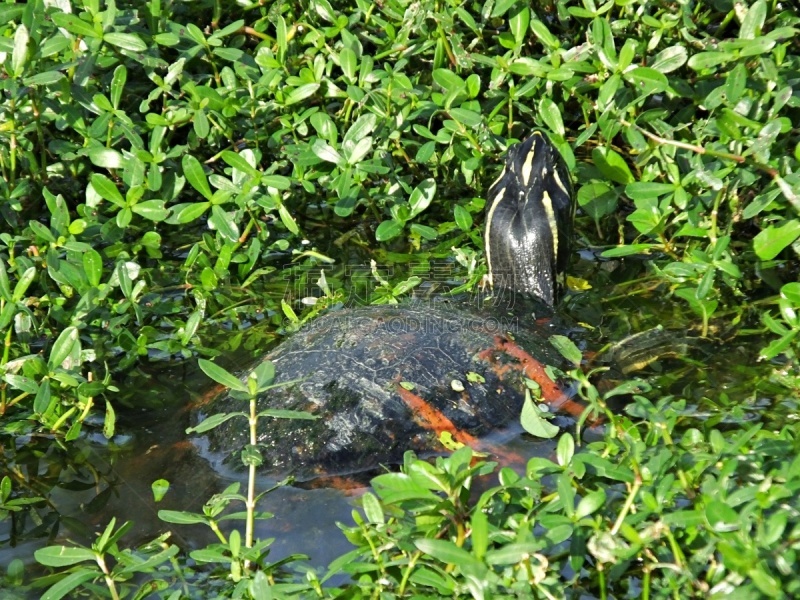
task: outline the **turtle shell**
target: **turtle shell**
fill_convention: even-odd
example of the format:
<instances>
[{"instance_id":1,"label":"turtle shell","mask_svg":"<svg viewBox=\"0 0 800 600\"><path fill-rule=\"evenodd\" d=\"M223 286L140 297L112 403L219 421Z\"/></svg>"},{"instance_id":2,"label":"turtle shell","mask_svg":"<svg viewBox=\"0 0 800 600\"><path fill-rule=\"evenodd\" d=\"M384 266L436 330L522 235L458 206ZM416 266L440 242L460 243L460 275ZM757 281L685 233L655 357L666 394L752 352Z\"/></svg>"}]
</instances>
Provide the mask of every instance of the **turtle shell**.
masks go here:
<instances>
[{"instance_id":1,"label":"turtle shell","mask_svg":"<svg viewBox=\"0 0 800 600\"><path fill-rule=\"evenodd\" d=\"M408 448L421 453L443 452L443 439L480 447L483 435L519 420L528 377L540 385L543 399L557 410L579 413L582 407L570 400L545 372L543 364L558 365L564 362L547 341L556 328L550 319L504 313L504 317L454 305L405 305L362 307L327 313L288 339L265 357L276 365L275 383L301 380L269 391L258 399L258 410L283 409L307 411L319 417L316 421L262 417L258 424L258 442L263 461L260 471L278 474L293 474L300 479L364 471L384 464L399 463ZM239 419L231 419L209 432L211 451L223 453L231 465L241 464L240 451L250 443L247 428ZM242 402L223 393L206 408L208 414L243 410Z\"/></svg>"}]
</instances>

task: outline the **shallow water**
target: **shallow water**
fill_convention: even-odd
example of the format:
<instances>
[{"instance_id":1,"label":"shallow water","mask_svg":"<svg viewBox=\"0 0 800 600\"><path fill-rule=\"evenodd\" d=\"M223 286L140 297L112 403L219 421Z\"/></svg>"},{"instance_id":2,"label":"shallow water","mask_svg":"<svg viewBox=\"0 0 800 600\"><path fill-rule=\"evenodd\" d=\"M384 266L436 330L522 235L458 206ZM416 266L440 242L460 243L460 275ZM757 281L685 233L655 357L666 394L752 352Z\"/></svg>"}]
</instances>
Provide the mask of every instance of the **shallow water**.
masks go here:
<instances>
[{"instance_id":1,"label":"shallow water","mask_svg":"<svg viewBox=\"0 0 800 600\"><path fill-rule=\"evenodd\" d=\"M43 490L52 505L50 516L54 521L50 531L57 532L50 542L46 538L20 539L15 547L0 547L0 566L5 567L13 558L22 558L27 564L36 565L31 556L37 548L52 543L72 542L89 545L114 516L118 526L129 520L135 524L124 540L125 545L138 546L167 531L172 531L171 541L189 550L215 542L216 538L208 527L167 524L158 518L158 510L201 512L203 502L236 481L246 490L246 474L233 471L221 464L222 457L209 453L203 436L188 436L184 433L189 424L189 405L196 389L201 389L207 382L201 372L191 374L192 380L186 381L165 371L151 381L153 394L170 398L170 404L157 409L121 412L117 435L107 443L98 431L86 435L72 447L68 458L54 451L35 461L41 474L52 474L39 480L26 466L10 457L9 467L25 472L34 484ZM268 494L259 505L259 509L275 514L274 518L257 522L255 535L261 539L274 538L270 554L271 562L293 554L307 554L310 565L322 569L335 558L353 549L336 524L353 525L351 513L357 507L364 477L350 479L338 478L332 482L339 486L308 489L292 486L281 487ZM554 442L522 437L518 429L505 442L505 450L525 457L554 455ZM159 478L170 482L169 490L161 502L155 503L151 486ZM17 535L6 521L0 523L0 539ZM257 490L273 487L274 479L260 477ZM512 467L524 470L524 460ZM343 484L355 485L354 489L340 489ZM138 389L143 389L144 381L138 381ZM36 533L28 528L28 537Z\"/></svg>"},{"instance_id":2,"label":"shallow water","mask_svg":"<svg viewBox=\"0 0 800 600\"><path fill-rule=\"evenodd\" d=\"M184 362L133 372L122 387L136 405L147 404L154 408L118 410L117 434L109 442L102 437L102 422L88 423L80 441L59 449L46 437L19 437L16 449L0 448L0 468L13 476L15 490L27 486L50 504L36 509L36 519L22 517L0 521L0 568L4 572L10 561L17 557L35 566L32 553L39 547L68 540L88 545L114 516L118 525L129 520L135 524L123 544L135 547L166 531L172 531L171 541L189 550L217 541L209 528L201 526L182 526L163 523L156 514L162 509L198 512L209 497L238 480L245 490L245 475L222 467L218 457L208 453L201 437L188 438L189 406L213 385L194 365ZM567 304L576 321L587 324L587 339L617 339L662 323L686 343L689 353L650 364L643 374L661 396L686 400L685 418L730 423L756 419L778 422L792 417L792 401L775 377L773 366L754 361L764 340L755 336L727 343L701 340L684 325L690 318L678 302L666 302L656 295L621 296L610 304L600 301L571 302ZM359 493L332 488L312 489L285 487L266 495L259 508L275 514L275 518L257 523L256 536L275 539L269 558L270 562L297 553L309 555L309 564L322 570L334 558L352 549L335 523L353 524L351 513L358 504ZM555 444L517 433L502 442L509 454L553 457ZM170 481L170 489L162 501L156 504L150 484L159 478ZM222 363L227 368L248 363L253 353L247 356L230 356ZM274 480L260 479L259 490L273 486ZM26 574L26 581L38 570L33 566ZM524 458L515 468L524 470Z\"/></svg>"}]
</instances>

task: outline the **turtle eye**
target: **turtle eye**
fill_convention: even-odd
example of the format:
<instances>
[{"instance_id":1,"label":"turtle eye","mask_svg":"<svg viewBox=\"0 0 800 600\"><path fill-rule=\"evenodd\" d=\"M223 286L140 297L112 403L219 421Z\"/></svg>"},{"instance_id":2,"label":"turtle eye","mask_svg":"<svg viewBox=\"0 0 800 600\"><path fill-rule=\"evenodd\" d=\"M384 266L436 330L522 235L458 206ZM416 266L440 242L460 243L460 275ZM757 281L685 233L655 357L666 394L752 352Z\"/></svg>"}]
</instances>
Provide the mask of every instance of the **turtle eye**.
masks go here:
<instances>
[{"instance_id":1,"label":"turtle eye","mask_svg":"<svg viewBox=\"0 0 800 600\"><path fill-rule=\"evenodd\" d=\"M557 285L567 264L572 211L572 192L568 171L561 155L543 134L536 132L526 140L509 149L505 165L499 177L490 187L487 200L485 243L490 285L535 296L551 305L555 302Z\"/></svg>"}]
</instances>

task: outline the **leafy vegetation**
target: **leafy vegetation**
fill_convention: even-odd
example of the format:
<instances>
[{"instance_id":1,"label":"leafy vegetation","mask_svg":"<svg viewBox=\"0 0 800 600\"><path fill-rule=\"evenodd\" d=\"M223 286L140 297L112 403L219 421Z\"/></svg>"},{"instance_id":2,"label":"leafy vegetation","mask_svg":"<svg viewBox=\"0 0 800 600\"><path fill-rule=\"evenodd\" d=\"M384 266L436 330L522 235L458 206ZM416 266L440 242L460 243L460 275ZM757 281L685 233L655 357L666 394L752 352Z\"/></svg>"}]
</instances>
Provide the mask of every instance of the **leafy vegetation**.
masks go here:
<instances>
[{"instance_id":1,"label":"leafy vegetation","mask_svg":"<svg viewBox=\"0 0 800 600\"><path fill-rule=\"evenodd\" d=\"M21 596L33 584L55 599L83 587L91 594L194 595L211 582L209 595L266 598L275 595L366 597L389 594L489 597L493 595L690 597L798 595L792 573L798 546L798 388L800 177L798 13L778 0L655 3L645 0L488 0L484 2L315 0L293 3L35 1L0 4L0 421L0 546L42 539L37 559L56 571L33 583L20 560L7 565L0 589ZM249 350L340 301L396 302L425 281L458 280L457 290L472 290L483 274L481 229L484 193L499 170L504 149L536 128L547 130L576 177L581 287L565 303L596 347L663 324L690 352L617 388L634 396L622 417L604 408L615 392L600 392L578 371L571 374L585 398L608 414L603 438L587 443L563 433L556 460L533 459L522 476L503 468L498 486L471 497L477 476L492 467L470 464L467 449L433 465L409 458L402 473L379 476L348 536L357 549L331 567L354 576L352 585L330 584L311 570L300 576L267 561L268 543L231 533L205 556L220 569L200 569L165 538L132 550L113 520L91 547L55 544L67 523L48 496L59 478L38 461L83 460L77 442L98 431L114 440L118 413L150 405L121 383L143 365ZM211 524L238 492L211 499L200 522Z\"/></svg>"}]
</instances>

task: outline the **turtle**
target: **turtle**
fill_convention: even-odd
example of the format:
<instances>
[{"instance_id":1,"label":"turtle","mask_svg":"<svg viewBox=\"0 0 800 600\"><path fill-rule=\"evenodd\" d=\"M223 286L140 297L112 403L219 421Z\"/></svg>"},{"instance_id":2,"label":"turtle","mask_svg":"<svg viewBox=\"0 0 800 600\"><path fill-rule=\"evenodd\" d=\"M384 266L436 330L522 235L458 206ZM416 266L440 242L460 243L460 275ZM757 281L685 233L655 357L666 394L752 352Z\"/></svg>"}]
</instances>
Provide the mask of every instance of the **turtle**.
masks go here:
<instances>
[{"instance_id":1,"label":"turtle","mask_svg":"<svg viewBox=\"0 0 800 600\"><path fill-rule=\"evenodd\" d=\"M329 311L292 335L263 357L275 366L275 384L292 382L270 390L257 400L258 411L269 409L304 411L319 417L314 420L260 418L257 437L261 472L293 476L300 480L364 472L382 465L400 464L407 449L421 454L442 452L448 444L479 446L484 436L518 421L531 379L540 385L542 398L555 409L577 416L583 409L547 374L546 365L562 366L564 360L548 341L560 328L552 318L569 256L573 195L569 172L561 154L544 134L535 131L524 141L509 148L502 172L487 192L485 242L487 292L477 301L455 301L442 298L396 305L361 306ZM209 432L209 448L232 465L242 464L238 455L249 446L249 431L240 419L229 419ZM202 408L202 416L242 410L242 401L223 393Z\"/></svg>"}]
</instances>

